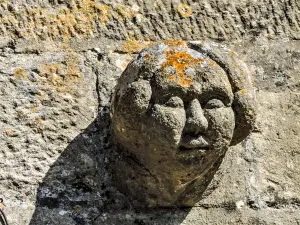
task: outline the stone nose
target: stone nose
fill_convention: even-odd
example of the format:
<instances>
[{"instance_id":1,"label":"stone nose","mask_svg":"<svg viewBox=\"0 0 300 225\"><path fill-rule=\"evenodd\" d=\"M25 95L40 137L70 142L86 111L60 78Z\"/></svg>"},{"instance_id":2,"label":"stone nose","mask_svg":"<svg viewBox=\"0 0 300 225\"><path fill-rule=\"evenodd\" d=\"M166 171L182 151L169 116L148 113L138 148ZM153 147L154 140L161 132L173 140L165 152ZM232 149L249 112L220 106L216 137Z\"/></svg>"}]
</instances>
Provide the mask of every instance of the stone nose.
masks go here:
<instances>
[{"instance_id":1,"label":"stone nose","mask_svg":"<svg viewBox=\"0 0 300 225\"><path fill-rule=\"evenodd\" d=\"M208 122L204 115L200 102L196 99L193 99L188 105L186 111L186 120L185 131L186 133L195 134L203 133L207 130L208 126Z\"/></svg>"}]
</instances>

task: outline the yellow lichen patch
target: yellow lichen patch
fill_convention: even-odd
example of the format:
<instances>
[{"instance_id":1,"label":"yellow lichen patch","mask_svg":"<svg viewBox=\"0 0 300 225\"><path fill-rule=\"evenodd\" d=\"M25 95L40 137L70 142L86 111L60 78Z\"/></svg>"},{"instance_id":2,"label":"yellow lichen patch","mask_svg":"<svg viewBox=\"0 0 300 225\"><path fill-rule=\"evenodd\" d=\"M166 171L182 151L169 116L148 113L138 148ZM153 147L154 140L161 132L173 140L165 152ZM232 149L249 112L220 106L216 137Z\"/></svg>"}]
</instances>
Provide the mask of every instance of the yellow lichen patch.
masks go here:
<instances>
[{"instance_id":1,"label":"yellow lichen patch","mask_svg":"<svg viewBox=\"0 0 300 225\"><path fill-rule=\"evenodd\" d=\"M217 64L216 62L212 60L207 60L209 61L206 60L207 65L211 68L219 68L218 62Z\"/></svg>"},{"instance_id":2,"label":"yellow lichen patch","mask_svg":"<svg viewBox=\"0 0 300 225\"><path fill-rule=\"evenodd\" d=\"M24 69L20 68L18 68L14 70L14 76L18 79L25 79L27 77L27 73Z\"/></svg>"},{"instance_id":3,"label":"yellow lichen patch","mask_svg":"<svg viewBox=\"0 0 300 225\"><path fill-rule=\"evenodd\" d=\"M122 52L127 53L136 53L140 52L140 51L148 46L151 42L144 41L140 41L135 39L128 39L124 44L122 48L121 49Z\"/></svg>"},{"instance_id":4,"label":"yellow lichen patch","mask_svg":"<svg viewBox=\"0 0 300 225\"><path fill-rule=\"evenodd\" d=\"M250 109L248 111L247 109L247 114L250 115L254 115L253 111Z\"/></svg>"},{"instance_id":5,"label":"yellow lichen patch","mask_svg":"<svg viewBox=\"0 0 300 225\"><path fill-rule=\"evenodd\" d=\"M120 20L131 19L135 13L136 12L132 9L120 4L118 4L115 10L119 15L119 18Z\"/></svg>"},{"instance_id":6,"label":"yellow lichen patch","mask_svg":"<svg viewBox=\"0 0 300 225\"><path fill-rule=\"evenodd\" d=\"M67 70L66 74L69 75L69 76L74 78L75 77L80 77L80 68L75 64L73 62L69 61L68 63L67 61Z\"/></svg>"},{"instance_id":7,"label":"yellow lichen patch","mask_svg":"<svg viewBox=\"0 0 300 225\"><path fill-rule=\"evenodd\" d=\"M177 10L182 17L186 18L191 16L192 15L192 11L190 7L191 6L189 6L185 4L181 3L177 5Z\"/></svg>"},{"instance_id":8,"label":"yellow lichen patch","mask_svg":"<svg viewBox=\"0 0 300 225\"><path fill-rule=\"evenodd\" d=\"M181 46L185 44L185 41L179 40L166 40L162 42L165 44L171 46Z\"/></svg>"},{"instance_id":9,"label":"yellow lichen patch","mask_svg":"<svg viewBox=\"0 0 300 225\"><path fill-rule=\"evenodd\" d=\"M52 74L55 73L57 73L55 74L60 73L58 71L61 66L61 64L44 64L40 65L40 73L41 75L46 77L46 78Z\"/></svg>"},{"instance_id":10,"label":"yellow lichen patch","mask_svg":"<svg viewBox=\"0 0 300 225\"><path fill-rule=\"evenodd\" d=\"M78 83L80 78L82 77L80 69L77 65L75 60L71 58L66 60L67 61L63 63L53 64L44 64L40 65L40 76L44 78L44 85L50 87L57 92L62 93L66 93L75 94L74 89Z\"/></svg>"},{"instance_id":11,"label":"yellow lichen patch","mask_svg":"<svg viewBox=\"0 0 300 225\"><path fill-rule=\"evenodd\" d=\"M7 16L0 18L0 24L4 24L6 26L16 27L17 32L17 37L41 39L48 40L59 38L81 37L92 36L97 30L100 24L105 24L109 19L111 9L108 5L99 3L94 0L86 0L84 1L77 0L73 1L70 1L68 7L64 7L56 9L50 10L43 8L36 8L16 11L12 15L8 14ZM21 21L23 25L19 27Z\"/></svg>"},{"instance_id":12,"label":"yellow lichen patch","mask_svg":"<svg viewBox=\"0 0 300 225\"><path fill-rule=\"evenodd\" d=\"M7 129L9 130L6 130L6 135L9 136L14 136L15 132L15 131L11 129Z\"/></svg>"},{"instance_id":13,"label":"yellow lichen patch","mask_svg":"<svg viewBox=\"0 0 300 225\"><path fill-rule=\"evenodd\" d=\"M95 8L99 11L99 16L98 16L100 23L104 24L105 23L109 20L110 8L108 5L102 4L95 4Z\"/></svg>"},{"instance_id":14,"label":"yellow lichen patch","mask_svg":"<svg viewBox=\"0 0 300 225\"><path fill-rule=\"evenodd\" d=\"M15 114L16 114L17 119L20 120L25 120L26 118L27 117L25 112L19 109L17 109Z\"/></svg>"},{"instance_id":15,"label":"yellow lichen patch","mask_svg":"<svg viewBox=\"0 0 300 225\"><path fill-rule=\"evenodd\" d=\"M237 53L231 50L229 50L229 54L233 56L238 56Z\"/></svg>"},{"instance_id":16,"label":"yellow lichen patch","mask_svg":"<svg viewBox=\"0 0 300 225\"><path fill-rule=\"evenodd\" d=\"M33 106L31 109L32 114L33 113L36 113L38 111L37 107Z\"/></svg>"},{"instance_id":17,"label":"yellow lichen patch","mask_svg":"<svg viewBox=\"0 0 300 225\"><path fill-rule=\"evenodd\" d=\"M239 92L243 95L244 95L248 92L244 89L243 89Z\"/></svg>"},{"instance_id":18,"label":"yellow lichen patch","mask_svg":"<svg viewBox=\"0 0 300 225\"><path fill-rule=\"evenodd\" d=\"M200 63L200 59L195 58L186 52L184 51L177 51L173 49L165 51L166 59L167 59L165 63L163 63L162 68L165 73L167 73L167 67L171 67L175 69L175 74L171 74L171 75L167 74L167 80L170 81L177 81L178 84L183 87L190 87L192 84L192 78L187 75L185 71L187 68Z\"/></svg>"},{"instance_id":19,"label":"yellow lichen patch","mask_svg":"<svg viewBox=\"0 0 300 225\"><path fill-rule=\"evenodd\" d=\"M35 131L33 132L42 133L44 129L44 124L43 120L39 117L37 117L29 123L29 126Z\"/></svg>"},{"instance_id":20,"label":"yellow lichen patch","mask_svg":"<svg viewBox=\"0 0 300 225\"><path fill-rule=\"evenodd\" d=\"M60 84L58 83L61 83L61 78L59 74L61 74L62 66L61 64L43 64L41 65L40 66L40 76L46 79L46 83L52 86L56 86Z\"/></svg>"},{"instance_id":21,"label":"yellow lichen patch","mask_svg":"<svg viewBox=\"0 0 300 225\"><path fill-rule=\"evenodd\" d=\"M79 78L81 75L80 69L78 65L79 63L79 61L77 57L73 53L71 49L67 49L67 57L66 64L67 68L66 75L72 78L73 77L75 79Z\"/></svg>"}]
</instances>

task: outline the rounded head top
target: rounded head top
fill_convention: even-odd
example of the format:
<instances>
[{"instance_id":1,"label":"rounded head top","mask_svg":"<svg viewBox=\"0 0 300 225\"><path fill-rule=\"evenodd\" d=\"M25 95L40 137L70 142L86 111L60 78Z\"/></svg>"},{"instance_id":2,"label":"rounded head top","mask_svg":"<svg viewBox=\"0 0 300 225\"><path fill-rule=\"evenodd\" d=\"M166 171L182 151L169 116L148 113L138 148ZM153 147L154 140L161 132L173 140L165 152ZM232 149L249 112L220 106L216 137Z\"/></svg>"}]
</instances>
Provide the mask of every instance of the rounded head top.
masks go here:
<instances>
[{"instance_id":1,"label":"rounded head top","mask_svg":"<svg viewBox=\"0 0 300 225\"><path fill-rule=\"evenodd\" d=\"M253 129L255 120L255 96L252 81L252 76L247 66L242 60L237 53L229 49L225 46L212 42L192 41L187 42L183 41L167 40L162 42L155 44L143 50L132 60L123 73L118 82L113 99L112 115L121 101L126 102L132 107L135 107L136 113L141 114L146 112L152 102L165 102L173 96L182 96L184 102L191 100L197 96L201 96L201 101L206 102L213 96L221 99L225 105L230 106L234 110L235 126L230 145L234 145L245 139Z\"/></svg>"}]
</instances>

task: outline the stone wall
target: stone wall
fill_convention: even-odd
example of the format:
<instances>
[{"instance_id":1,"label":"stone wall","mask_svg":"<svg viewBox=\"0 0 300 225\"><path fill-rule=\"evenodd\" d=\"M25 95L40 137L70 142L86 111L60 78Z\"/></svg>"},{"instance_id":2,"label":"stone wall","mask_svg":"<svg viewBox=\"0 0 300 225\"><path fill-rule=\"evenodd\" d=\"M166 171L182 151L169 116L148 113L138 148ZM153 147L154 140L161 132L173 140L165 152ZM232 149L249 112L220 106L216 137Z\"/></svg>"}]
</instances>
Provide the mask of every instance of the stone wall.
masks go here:
<instances>
[{"instance_id":1,"label":"stone wall","mask_svg":"<svg viewBox=\"0 0 300 225\"><path fill-rule=\"evenodd\" d=\"M0 194L6 206L4 210L10 224L26 225L61 224L140 224L300 224L300 121L300 4L298 0L229 1L209 0L164 1L132 0L99 1L89 0L82 1L60 0L39 1L23 0L0 0L0 125L2 129L0 136ZM256 128L253 133L246 141L230 149L221 167L202 200L194 208L180 209L161 209L143 210L131 209L126 197L119 193L110 185L105 151L109 151L109 117L110 97L117 79L133 56L140 50L153 42L165 39L182 39L186 40L209 39L225 44L239 53L247 63L254 74L258 105L258 116Z\"/></svg>"}]
</instances>

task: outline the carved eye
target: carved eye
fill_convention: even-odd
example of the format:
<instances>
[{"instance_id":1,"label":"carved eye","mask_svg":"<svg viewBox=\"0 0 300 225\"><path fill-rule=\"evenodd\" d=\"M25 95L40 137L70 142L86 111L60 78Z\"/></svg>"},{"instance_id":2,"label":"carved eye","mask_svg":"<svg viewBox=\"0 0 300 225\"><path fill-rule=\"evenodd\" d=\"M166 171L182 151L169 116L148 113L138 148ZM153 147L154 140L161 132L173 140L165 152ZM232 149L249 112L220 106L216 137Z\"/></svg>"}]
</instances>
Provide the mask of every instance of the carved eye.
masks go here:
<instances>
[{"instance_id":1,"label":"carved eye","mask_svg":"<svg viewBox=\"0 0 300 225\"><path fill-rule=\"evenodd\" d=\"M171 97L164 105L168 107L184 107L184 103L183 103L182 99L176 96L175 97Z\"/></svg>"},{"instance_id":2,"label":"carved eye","mask_svg":"<svg viewBox=\"0 0 300 225\"><path fill-rule=\"evenodd\" d=\"M220 100L218 99L212 99L208 101L205 106L205 109L212 109L225 107L224 103Z\"/></svg>"}]
</instances>

